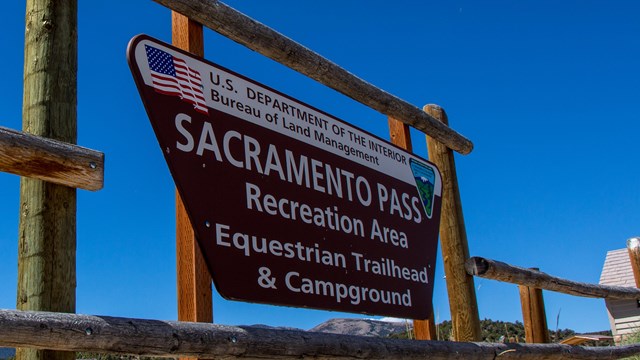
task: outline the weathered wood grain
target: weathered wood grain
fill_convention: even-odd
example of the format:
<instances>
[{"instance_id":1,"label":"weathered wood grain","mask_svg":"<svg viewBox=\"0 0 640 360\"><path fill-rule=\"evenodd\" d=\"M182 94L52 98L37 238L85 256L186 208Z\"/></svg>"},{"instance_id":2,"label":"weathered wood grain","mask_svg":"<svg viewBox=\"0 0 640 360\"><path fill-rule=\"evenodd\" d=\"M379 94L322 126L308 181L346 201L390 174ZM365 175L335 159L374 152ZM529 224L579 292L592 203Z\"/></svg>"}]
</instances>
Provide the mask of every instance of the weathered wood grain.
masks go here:
<instances>
[{"instance_id":1,"label":"weathered wood grain","mask_svg":"<svg viewBox=\"0 0 640 360\"><path fill-rule=\"evenodd\" d=\"M541 289L534 288L526 286L519 285L519 289L526 341L528 343L549 343L550 341L548 328L546 318L546 314L543 295Z\"/></svg>"},{"instance_id":2,"label":"weathered wood grain","mask_svg":"<svg viewBox=\"0 0 640 360\"><path fill-rule=\"evenodd\" d=\"M64 142L50 139L6 128L0 126L0 171L42 180L70 187L94 191L102 189L104 182L104 154L100 152Z\"/></svg>"},{"instance_id":3,"label":"weathered wood grain","mask_svg":"<svg viewBox=\"0 0 640 360\"><path fill-rule=\"evenodd\" d=\"M443 258L447 289L451 313L453 337L456 341L481 341L481 332L478 309L473 277L466 274L464 267L465 262L469 257L468 244L458 184L453 152L434 138L427 136L429 159L439 168L442 178L443 188L440 233L441 250ZM447 126L448 121L445 111L437 105L425 105L424 110Z\"/></svg>"},{"instance_id":4,"label":"weathered wood grain","mask_svg":"<svg viewBox=\"0 0 640 360\"><path fill-rule=\"evenodd\" d=\"M42 349L52 349L68 351L100 352L146 356L173 357L179 356L224 359L300 359L304 358L325 359L385 359L389 360L404 359L432 359L441 360L462 359L481 360L510 359L619 359L640 353L640 344L615 347L584 347L555 344L516 344L397 340L384 338L364 337L298 331L226 326L212 324L179 322L70 314L0 310L0 347L27 346Z\"/></svg>"},{"instance_id":5,"label":"weathered wood grain","mask_svg":"<svg viewBox=\"0 0 640 360\"><path fill-rule=\"evenodd\" d=\"M428 134L455 151L464 154L470 153L473 148L472 142L448 127L443 125L431 116L425 113L415 106L357 77L336 64L268 27L250 18L221 2L214 0L154 0L159 3L190 18L235 41L315 80L355 100Z\"/></svg>"},{"instance_id":6,"label":"weathered wood grain","mask_svg":"<svg viewBox=\"0 0 640 360\"><path fill-rule=\"evenodd\" d=\"M468 274L485 278L521 285L573 295L584 297L610 299L624 299L633 300L640 299L640 289L631 287L596 285L568 280L552 276L540 271L518 267L497 261L480 257L472 257L466 261L465 268Z\"/></svg>"},{"instance_id":7,"label":"weathered wood grain","mask_svg":"<svg viewBox=\"0 0 640 360\"><path fill-rule=\"evenodd\" d=\"M17 308L23 310L74 312L76 303L76 189L38 179L22 177L20 183L20 212L18 234L18 259ZM22 130L27 133L68 143L75 144L77 137L77 0L60 1L56 0L26 0L24 63L24 78L22 112ZM71 353L43 351L18 347L16 354L16 360L75 360L75 354ZM57 168L48 168L48 172L55 173ZM47 168L48 163L40 163L40 167Z\"/></svg>"}]
</instances>

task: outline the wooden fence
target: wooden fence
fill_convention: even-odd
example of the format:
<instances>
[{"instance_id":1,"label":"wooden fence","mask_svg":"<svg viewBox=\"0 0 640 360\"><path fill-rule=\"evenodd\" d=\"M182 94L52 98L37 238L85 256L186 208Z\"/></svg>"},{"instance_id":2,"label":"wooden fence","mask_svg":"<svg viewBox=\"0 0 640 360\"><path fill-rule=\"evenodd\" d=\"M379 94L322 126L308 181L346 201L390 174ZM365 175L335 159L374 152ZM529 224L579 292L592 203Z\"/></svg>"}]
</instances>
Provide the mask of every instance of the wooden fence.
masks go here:
<instances>
[{"instance_id":1,"label":"wooden fence","mask_svg":"<svg viewBox=\"0 0 640 360\"><path fill-rule=\"evenodd\" d=\"M467 274L519 285L524 324L527 342L545 343L549 342L549 338L543 299L542 298L542 290L548 290L581 297L600 298L607 300L631 300L638 301L640 297L640 288L618 286L598 285L568 280L549 275L536 269L530 269L518 267L494 260L478 257L472 257L466 261L465 266ZM639 262L640 256L637 238L633 238L628 241L628 251L637 284L640 277L633 264ZM614 338L616 342L621 341L620 337Z\"/></svg>"},{"instance_id":2,"label":"wooden fence","mask_svg":"<svg viewBox=\"0 0 640 360\"><path fill-rule=\"evenodd\" d=\"M640 353L640 344L614 347L585 347L555 344L477 343L401 340L249 327L238 327L201 323L178 322L69 314L0 310L0 346L29 347L70 351L103 352L144 356L175 357L179 356L222 359L265 359L269 358L286 359L314 358L319 359L387 359L391 360L410 359L469 359L473 360L518 359L619 359Z\"/></svg>"}]
</instances>

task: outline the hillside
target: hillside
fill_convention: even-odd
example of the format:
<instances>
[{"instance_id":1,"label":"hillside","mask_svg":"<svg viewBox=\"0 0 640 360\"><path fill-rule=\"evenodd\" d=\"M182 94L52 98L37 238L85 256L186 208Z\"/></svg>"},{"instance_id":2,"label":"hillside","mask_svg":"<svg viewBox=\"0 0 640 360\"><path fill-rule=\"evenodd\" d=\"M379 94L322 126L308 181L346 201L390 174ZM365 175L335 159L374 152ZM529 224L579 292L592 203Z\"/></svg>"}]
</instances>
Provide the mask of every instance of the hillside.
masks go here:
<instances>
[{"instance_id":1,"label":"hillside","mask_svg":"<svg viewBox=\"0 0 640 360\"><path fill-rule=\"evenodd\" d=\"M523 322L518 321L514 322L495 321L488 319L481 320L482 341L487 342L514 342L525 343L525 334ZM573 329L557 329L559 331L549 330L550 341L556 343L573 336L577 334ZM451 340L451 321L444 321L437 325L438 340ZM598 342L588 342L583 345L587 346L609 346L614 344L610 341L600 341ZM407 338L406 331L400 333L392 334L391 337L396 338ZM609 329L604 331L596 332L592 334L606 335L611 336Z\"/></svg>"},{"instance_id":2,"label":"hillside","mask_svg":"<svg viewBox=\"0 0 640 360\"><path fill-rule=\"evenodd\" d=\"M336 319L331 319L309 330L313 332L319 332L340 334L366 336L383 337L387 337L395 333L406 332L406 324L403 322L388 322L376 320L364 319L358 319L338 318Z\"/></svg>"},{"instance_id":3,"label":"hillside","mask_svg":"<svg viewBox=\"0 0 640 360\"><path fill-rule=\"evenodd\" d=\"M273 326L262 324L253 324L255 325L251 325L251 327L266 329L288 330L297 331L304 331L303 329L292 327L277 326Z\"/></svg>"},{"instance_id":4,"label":"hillside","mask_svg":"<svg viewBox=\"0 0 640 360\"><path fill-rule=\"evenodd\" d=\"M407 326L411 327L412 323L398 322L390 322L366 319L331 319L309 330L310 331L352 335L399 338L407 338ZM524 324L519 321L514 322L495 321L488 319L481 320L482 336L482 341L489 342L525 342ZM444 321L437 325L438 340L450 340L451 336L451 321ZM550 330L550 337L552 342L559 342L576 334L576 332L570 329L559 329L558 332ZM597 334L610 335L610 331L602 331ZM591 346L598 345L608 345L604 343L598 344L586 344Z\"/></svg>"}]
</instances>

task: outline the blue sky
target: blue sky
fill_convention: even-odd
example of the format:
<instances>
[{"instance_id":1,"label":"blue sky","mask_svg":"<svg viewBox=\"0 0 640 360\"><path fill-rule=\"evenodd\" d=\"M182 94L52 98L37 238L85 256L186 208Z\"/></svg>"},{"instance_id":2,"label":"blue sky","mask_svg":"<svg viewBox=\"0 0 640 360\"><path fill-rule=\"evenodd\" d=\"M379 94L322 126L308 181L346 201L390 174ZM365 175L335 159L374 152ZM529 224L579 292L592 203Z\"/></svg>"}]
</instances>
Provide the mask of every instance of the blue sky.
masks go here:
<instances>
[{"instance_id":1,"label":"blue sky","mask_svg":"<svg viewBox=\"0 0 640 360\"><path fill-rule=\"evenodd\" d=\"M624 247L627 238L640 235L640 200L638 135L639 131L640 69L636 63L640 55L640 4L633 1L404 1L329 1L317 2L285 1L254 2L228 1L230 5L307 46L359 76L417 106L435 102L447 110L452 127L475 142L475 150L468 156L455 156L471 255L487 257L578 281L597 284L607 251ZM170 11L152 1L81 1L79 5L78 144L106 153L105 188L98 192L78 191L77 313L176 320L174 213L174 186L124 58L127 42L141 32L170 43ZM385 117L297 73L208 30L204 33L206 58L321 109L383 138L389 138ZM4 51L0 63L4 71L0 94L0 125L20 130L25 2L7 2L0 31ZM0 172L0 308L15 308L19 177ZM357 315L230 302L214 296L215 323L287 325L307 329L327 319ZM544 292L549 327L569 328L584 332L609 328L604 301ZM517 286L476 278L480 317L510 321L522 320ZM434 299L437 320L450 319L441 259L438 259ZM423 134L413 132L414 151L427 157Z\"/></svg>"}]
</instances>

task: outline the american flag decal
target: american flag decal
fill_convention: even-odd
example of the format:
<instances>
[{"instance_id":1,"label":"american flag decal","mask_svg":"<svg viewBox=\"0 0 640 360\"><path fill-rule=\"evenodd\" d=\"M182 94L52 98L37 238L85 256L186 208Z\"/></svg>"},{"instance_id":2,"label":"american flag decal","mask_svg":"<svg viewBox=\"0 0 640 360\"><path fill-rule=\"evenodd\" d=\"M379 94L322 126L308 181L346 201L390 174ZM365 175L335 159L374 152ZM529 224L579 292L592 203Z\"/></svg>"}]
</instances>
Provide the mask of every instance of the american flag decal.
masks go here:
<instances>
[{"instance_id":1,"label":"american flag decal","mask_svg":"<svg viewBox=\"0 0 640 360\"><path fill-rule=\"evenodd\" d=\"M193 104L196 111L208 115L208 109L204 98L202 82L199 72L188 67L185 61L166 52L145 44L146 53L152 79L153 88L160 93L179 97L184 101Z\"/></svg>"}]
</instances>

